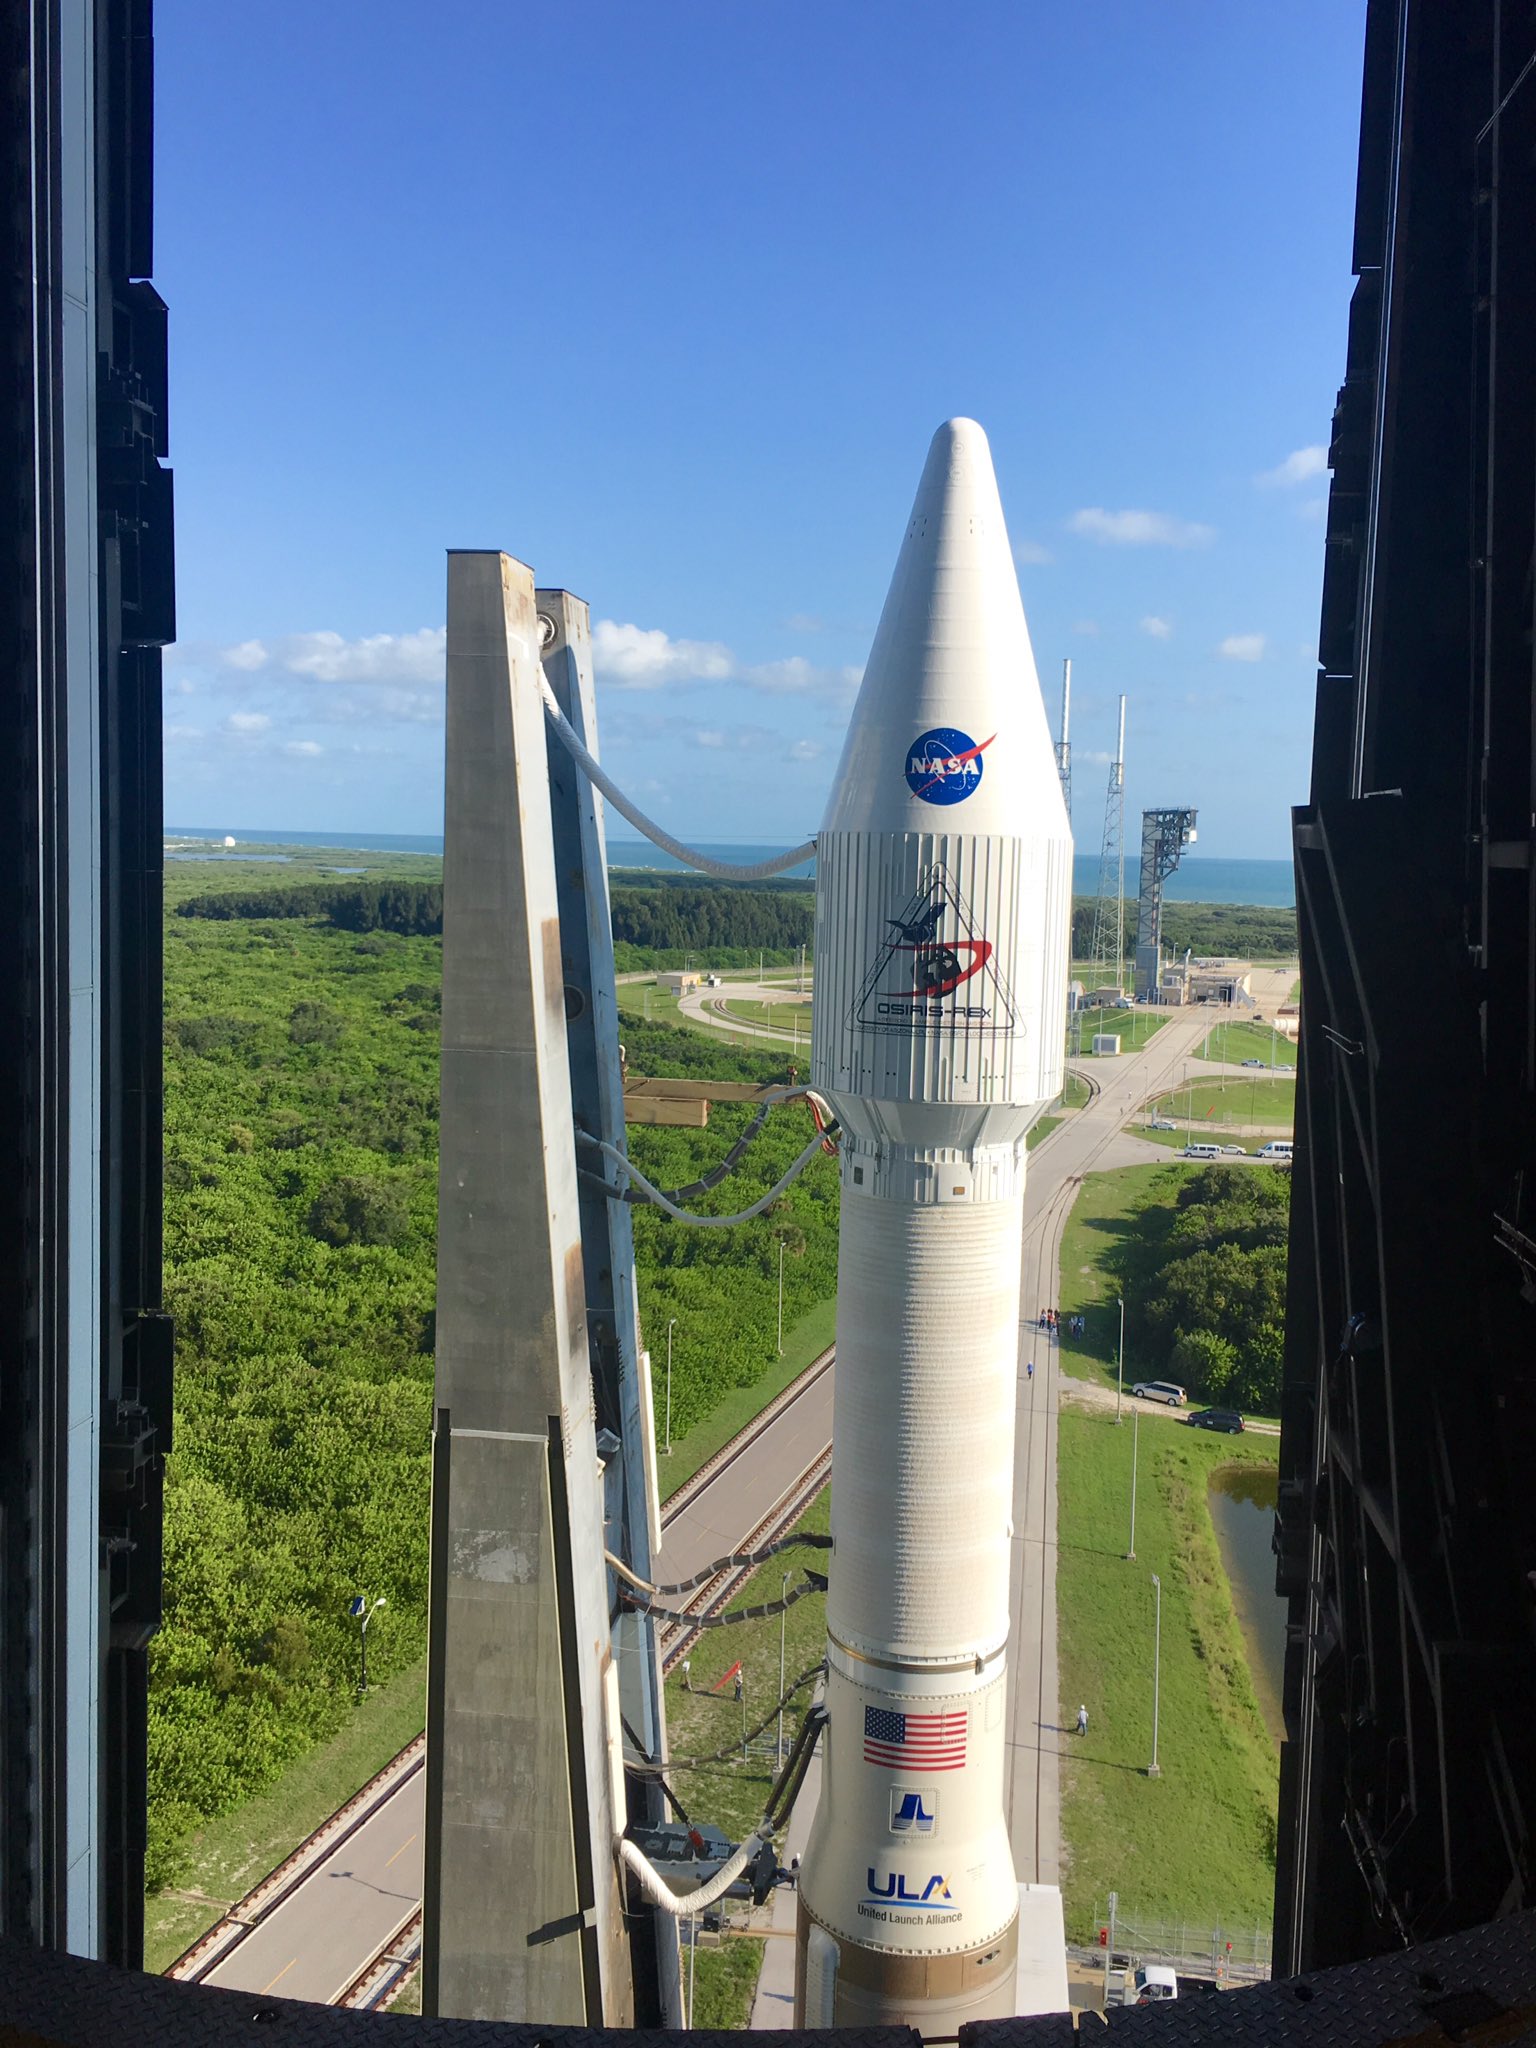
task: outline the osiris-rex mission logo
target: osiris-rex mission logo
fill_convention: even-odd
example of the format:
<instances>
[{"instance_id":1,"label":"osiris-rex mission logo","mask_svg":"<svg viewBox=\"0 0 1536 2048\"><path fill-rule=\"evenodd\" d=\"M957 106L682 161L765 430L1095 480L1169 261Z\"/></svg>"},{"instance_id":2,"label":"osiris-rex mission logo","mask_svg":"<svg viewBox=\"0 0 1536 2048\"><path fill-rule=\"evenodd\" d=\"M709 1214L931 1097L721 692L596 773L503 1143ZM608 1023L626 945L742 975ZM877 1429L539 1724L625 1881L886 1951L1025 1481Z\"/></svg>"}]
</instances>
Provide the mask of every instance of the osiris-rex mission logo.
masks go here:
<instances>
[{"instance_id":1,"label":"osiris-rex mission logo","mask_svg":"<svg viewBox=\"0 0 1536 2048\"><path fill-rule=\"evenodd\" d=\"M985 1024L996 1034L1011 1034L1015 1020L1011 997L997 970L992 942L976 933L971 913L942 863L929 869L899 916L887 917L887 936L854 1005L851 1023L859 1027L914 1032L942 1025L967 1027Z\"/></svg>"}]
</instances>

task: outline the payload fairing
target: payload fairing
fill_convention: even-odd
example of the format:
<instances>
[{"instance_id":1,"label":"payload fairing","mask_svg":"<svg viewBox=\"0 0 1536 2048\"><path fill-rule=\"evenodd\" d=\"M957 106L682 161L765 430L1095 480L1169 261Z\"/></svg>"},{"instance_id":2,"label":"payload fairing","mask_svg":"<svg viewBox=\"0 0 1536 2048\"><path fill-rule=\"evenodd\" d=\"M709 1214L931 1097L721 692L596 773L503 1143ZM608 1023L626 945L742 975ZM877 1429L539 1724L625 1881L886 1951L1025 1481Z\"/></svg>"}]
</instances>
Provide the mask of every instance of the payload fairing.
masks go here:
<instances>
[{"instance_id":1,"label":"payload fairing","mask_svg":"<svg viewBox=\"0 0 1536 2048\"><path fill-rule=\"evenodd\" d=\"M807 2026L899 2021L951 2033L960 2020L1013 2014L1019 1902L1004 1807L1006 1661L1023 1190L1028 1126L1061 1089L1071 886L1071 835L985 434L962 418L935 434L855 708L817 848L813 1082L843 1125L825 1775L800 1878L796 2021Z\"/></svg>"}]
</instances>

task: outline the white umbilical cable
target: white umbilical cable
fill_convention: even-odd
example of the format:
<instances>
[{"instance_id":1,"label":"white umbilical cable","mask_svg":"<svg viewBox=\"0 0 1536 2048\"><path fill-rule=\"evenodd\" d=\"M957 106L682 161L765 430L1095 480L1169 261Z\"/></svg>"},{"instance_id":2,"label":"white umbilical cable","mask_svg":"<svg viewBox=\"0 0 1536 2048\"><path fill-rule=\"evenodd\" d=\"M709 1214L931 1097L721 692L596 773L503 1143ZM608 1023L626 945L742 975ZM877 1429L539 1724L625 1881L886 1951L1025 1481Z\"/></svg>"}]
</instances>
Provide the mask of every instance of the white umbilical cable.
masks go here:
<instances>
[{"instance_id":1,"label":"white umbilical cable","mask_svg":"<svg viewBox=\"0 0 1536 2048\"><path fill-rule=\"evenodd\" d=\"M651 1202L682 1223L698 1227L726 1227L742 1223L763 1213L802 1173L822 1148L824 1136L819 1132L773 1187L750 1207L731 1215L719 1216L702 1215L684 1210L662 1193L619 1148L584 1133L578 1133L578 1142L586 1144L617 1164L646 1194Z\"/></svg>"},{"instance_id":2,"label":"white umbilical cable","mask_svg":"<svg viewBox=\"0 0 1536 2048\"><path fill-rule=\"evenodd\" d=\"M719 1900L742 1875L762 1847L762 1836L754 1832L732 1855L712 1880L695 1891L679 1895L671 1889L634 1842L623 1838L618 1844L619 1859L637 1876L642 1889L655 1905L671 1916L684 1917L700 1913Z\"/></svg>"},{"instance_id":3,"label":"white umbilical cable","mask_svg":"<svg viewBox=\"0 0 1536 2048\"><path fill-rule=\"evenodd\" d=\"M690 868L725 879L746 880L767 879L803 863L816 853L815 839L761 863L735 864L715 859L685 845L666 832L628 799L588 749L565 717L546 680L540 677L545 714L552 728L579 767L617 810L646 837Z\"/></svg>"}]
</instances>

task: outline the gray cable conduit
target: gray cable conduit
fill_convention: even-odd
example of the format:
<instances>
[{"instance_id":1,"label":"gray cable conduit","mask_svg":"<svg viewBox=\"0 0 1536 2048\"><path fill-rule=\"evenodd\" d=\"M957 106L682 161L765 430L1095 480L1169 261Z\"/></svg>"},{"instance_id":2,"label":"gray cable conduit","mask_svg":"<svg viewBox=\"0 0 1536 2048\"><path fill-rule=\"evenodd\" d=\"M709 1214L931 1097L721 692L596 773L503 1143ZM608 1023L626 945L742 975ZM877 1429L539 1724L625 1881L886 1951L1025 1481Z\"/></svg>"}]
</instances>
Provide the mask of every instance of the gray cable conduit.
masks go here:
<instances>
[{"instance_id":1,"label":"gray cable conduit","mask_svg":"<svg viewBox=\"0 0 1536 2048\"><path fill-rule=\"evenodd\" d=\"M819 1132L773 1187L750 1207L727 1216L708 1216L686 1211L670 1200L617 1147L578 1131L577 1140L614 1162L634 1183L644 1190L650 1201L680 1222L697 1227L728 1227L748 1221L765 1212L794 1182L806 1169L822 1148L823 1134Z\"/></svg>"},{"instance_id":2,"label":"gray cable conduit","mask_svg":"<svg viewBox=\"0 0 1536 2048\"><path fill-rule=\"evenodd\" d=\"M620 1859L635 1875L647 1897L663 1911L674 1917L690 1917L703 1912L719 1900L744 1873L762 1847L763 1836L755 1831L740 1846L711 1881L694 1891L681 1895L674 1893L633 1841L621 1839L617 1846Z\"/></svg>"},{"instance_id":3,"label":"gray cable conduit","mask_svg":"<svg viewBox=\"0 0 1536 2048\"><path fill-rule=\"evenodd\" d=\"M695 1590L721 1571L729 1568L760 1565L787 1550L802 1547L831 1550L833 1537L812 1532L798 1532L752 1550L730 1553L713 1561L687 1581L667 1584L653 1583L643 1578L611 1551L605 1549L604 1556L609 1567L632 1587L650 1595L673 1596Z\"/></svg>"},{"instance_id":4,"label":"gray cable conduit","mask_svg":"<svg viewBox=\"0 0 1536 2048\"><path fill-rule=\"evenodd\" d=\"M804 862L815 855L816 843L814 839L761 863L733 864L712 858L672 837L628 799L593 756L563 714L546 680L540 675L541 692L547 720L574 761L617 810L648 839L692 869L725 879L746 881L770 878Z\"/></svg>"}]
</instances>

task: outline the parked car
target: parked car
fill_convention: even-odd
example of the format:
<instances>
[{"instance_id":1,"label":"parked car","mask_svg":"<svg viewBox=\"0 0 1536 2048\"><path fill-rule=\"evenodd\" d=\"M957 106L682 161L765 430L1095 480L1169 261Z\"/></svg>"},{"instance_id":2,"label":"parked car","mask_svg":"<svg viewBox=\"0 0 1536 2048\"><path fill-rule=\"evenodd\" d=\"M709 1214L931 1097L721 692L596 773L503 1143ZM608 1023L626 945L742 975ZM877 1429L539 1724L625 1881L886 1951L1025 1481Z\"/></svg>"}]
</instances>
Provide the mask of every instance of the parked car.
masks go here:
<instances>
[{"instance_id":1,"label":"parked car","mask_svg":"<svg viewBox=\"0 0 1536 2048\"><path fill-rule=\"evenodd\" d=\"M1234 1144L1221 1145L1220 1150L1223 1155L1247 1156L1245 1147Z\"/></svg>"},{"instance_id":2,"label":"parked car","mask_svg":"<svg viewBox=\"0 0 1536 2048\"><path fill-rule=\"evenodd\" d=\"M1214 1408L1190 1413L1186 1418L1187 1425L1226 1433L1242 1433L1245 1428L1243 1417L1235 1411Z\"/></svg>"},{"instance_id":3,"label":"parked car","mask_svg":"<svg viewBox=\"0 0 1536 2048\"><path fill-rule=\"evenodd\" d=\"M1173 1131L1178 1128L1176 1123L1171 1119L1155 1117L1149 1120L1147 1127L1152 1130Z\"/></svg>"},{"instance_id":4,"label":"parked car","mask_svg":"<svg viewBox=\"0 0 1536 2048\"><path fill-rule=\"evenodd\" d=\"M1165 1403L1170 1406L1182 1406L1186 1398L1186 1390L1178 1384L1160 1381L1140 1382L1133 1385L1132 1392L1137 1397Z\"/></svg>"},{"instance_id":5,"label":"parked car","mask_svg":"<svg viewBox=\"0 0 1536 2048\"><path fill-rule=\"evenodd\" d=\"M1244 1068L1263 1069L1267 1068L1268 1063L1258 1058L1247 1058L1240 1063Z\"/></svg>"}]
</instances>

